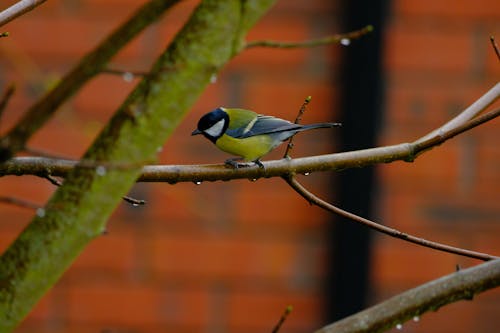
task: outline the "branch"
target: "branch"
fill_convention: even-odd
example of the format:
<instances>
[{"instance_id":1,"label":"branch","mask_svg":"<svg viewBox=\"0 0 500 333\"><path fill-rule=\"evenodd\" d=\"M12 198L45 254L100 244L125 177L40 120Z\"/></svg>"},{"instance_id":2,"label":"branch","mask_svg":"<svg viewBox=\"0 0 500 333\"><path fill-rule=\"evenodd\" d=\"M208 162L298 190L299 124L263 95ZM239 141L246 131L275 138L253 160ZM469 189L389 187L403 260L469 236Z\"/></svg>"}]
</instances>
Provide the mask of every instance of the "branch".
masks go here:
<instances>
[{"instance_id":1,"label":"branch","mask_svg":"<svg viewBox=\"0 0 500 333\"><path fill-rule=\"evenodd\" d=\"M492 261L459 271L404 292L372 307L324 327L315 333L369 333L382 332L401 324L413 318L417 318L426 312L438 310L442 306L461 300L470 300L476 295L500 285L500 259Z\"/></svg>"},{"instance_id":2,"label":"branch","mask_svg":"<svg viewBox=\"0 0 500 333\"><path fill-rule=\"evenodd\" d=\"M495 40L494 36L490 36L490 41L495 53L497 57L497 60L500 61L500 51L498 46Z\"/></svg>"},{"instance_id":3,"label":"branch","mask_svg":"<svg viewBox=\"0 0 500 333\"><path fill-rule=\"evenodd\" d=\"M40 205L27 201L23 199L20 199L12 197L0 196L0 202L7 204L13 205L24 208L33 209L35 210L41 208Z\"/></svg>"},{"instance_id":4,"label":"branch","mask_svg":"<svg viewBox=\"0 0 500 333\"><path fill-rule=\"evenodd\" d=\"M7 105L13 95L15 91L15 86L14 84L10 84L4 91L3 95L0 98L0 122L4 111L5 111Z\"/></svg>"},{"instance_id":5,"label":"branch","mask_svg":"<svg viewBox=\"0 0 500 333\"><path fill-rule=\"evenodd\" d=\"M127 196L123 196L122 198L124 201L129 203L135 206L145 205L146 203L146 201L142 199L137 199ZM47 175L43 178L46 178L49 182L58 187L61 186L62 186L63 183L53 176L49 175Z\"/></svg>"},{"instance_id":6,"label":"branch","mask_svg":"<svg viewBox=\"0 0 500 333\"><path fill-rule=\"evenodd\" d=\"M426 139L421 139L417 140L414 144L415 148L415 154L419 154L424 151L442 143L452 138L469 130L493 119L500 115L500 109L496 109L479 116L465 123L456 126L447 131L441 133L435 136L431 136Z\"/></svg>"},{"instance_id":7,"label":"branch","mask_svg":"<svg viewBox=\"0 0 500 333\"><path fill-rule=\"evenodd\" d=\"M360 29L346 33L342 34L338 34L322 38L309 40L300 42L284 42L265 40L252 41L248 42L245 46L246 49L257 47L284 48L300 48L315 47L333 44L340 43L344 45L349 45L352 40L358 39L367 34L373 31L373 25L368 25Z\"/></svg>"},{"instance_id":8,"label":"branch","mask_svg":"<svg viewBox=\"0 0 500 333\"><path fill-rule=\"evenodd\" d=\"M372 221L349 212L335 206L319 198L310 192L299 183L294 177L288 176L283 178L292 188L310 203L318 206L326 210L344 217L359 223L384 234L410 242L419 245L437 250L486 261L488 260L497 259L498 257L483 253L468 250L451 246L428 240L408 234Z\"/></svg>"},{"instance_id":9,"label":"branch","mask_svg":"<svg viewBox=\"0 0 500 333\"><path fill-rule=\"evenodd\" d=\"M298 113L294 122L296 124L298 124L301 120L302 115L305 113L306 109L312 98L311 96L307 96L304 101ZM293 140L294 136L291 136L288 141L284 155L284 158L290 159L290 152L292 151L293 147Z\"/></svg>"},{"instance_id":10,"label":"branch","mask_svg":"<svg viewBox=\"0 0 500 333\"><path fill-rule=\"evenodd\" d=\"M1 12L0 13L0 26L2 26L16 18L32 10L43 3L47 0L21 0Z\"/></svg>"},{"instance_id":11,"label":"branch","mask_svg":"<svg viewBox=\"0 0 500 333\"><path fill-rule=\"evenodd\" d=\"M465 124L475 117L481 113L492 104L500 97L500 83L495 84L489 91L482 96L467 108L455 117L439 128L435 130L416 141L416 143L427 140L430 138L435 137L443 136L446 132Z\"/></svg>"},{"instance_id":12,"label":"branch","mask_svg":"<svg viewBox=\"0 0 500 333\"><path fill-rule=\"evenodd\" d=\"M293 307L289 305L285 309L277 324L275 326L272 331L272 333L278 333L289 315L293 310Z\"/></svg>"},{"instance_id":13,"label":"branch","mask_svg":"<svg viewBox=\"0 0 500 333\"><path fill-rule=\"evenodd\" d=\"M43 216L36 216L0 258L0 332L11 332L42 296L60 277L90 241L101 235L106 228L106 223L123 195L128 192L140 174L142 165L157 156L158 148L162 146L210 82L211 77L241 49L241 44L247 32L273 4L273 0L244 1L236 0L205 0L200 3L172 42L155 61L150 72L155 74L143 78L120 107L85 154L82 165L73 168L45 206ZM125 161L129 164L127 168L111 168ZM97 165L94 169L86 167L85 163ZM169 69L167 74L161 69Z\"/></svg>"},{"instance_id":14,"label":"branch","mask_svg":"<svg viewBox=\"0 0 500 333\"><path fill-rule=\"evenodd\" d=\"M111 58L134 37L160 17L165 12L180 0L151 0L142 6L139 10L92 51L88 54L68 73L62 78L56 86L34 104L28 110L15 126L4 137L0 138L0 161L4 161L10 158L23 149L28 140L57 110L59 106L74 94L89 80L103 69Z\"/></svg>"},{"instance_id":15,"label":"branch","mask_svg":"<svg viewBox=\"0 0 500 333\"><path fill-rule=\"evenodd\" d=\"M234 169L222 164L198 165L150 165L144 166L137 182L166 182L172 184L180 182L225 181L236 179L252 179L287 176L291 174L307 174L319 171L334 171L357 167L362 167L379 163L386 163L401 160L410 162L414 160L417 155L487 121L494 119L500 115L500 109L495 109L441 135L424 140L418 140L413 143L404 143L396 145L331 154L289 159L274 160L263 162L265 169L253 166L249 167ZM0 164L0 176L13 175L32 175L43 177L50 175L58 177L65 177L78 163L80 168L95 168L99 166L103 166L109 169L128 169L137 167L138 163L119 163L99 162L82 160L78 161L40 157L17 157Z\"/></svg>"},{"instance_id":16,"label":"branch","mask_svg":"<svg viewBox=\"0 0 500 333\"><path fill-rule=\"evenodd\" d=\"M173 184L181 182L225 181L235 179L257 179L263 177L281 177L293 174L307 174L319 171L333 171L356 167L362 167L379 163L386 163L400 160L411 162L420 154L427 150L439 145L455 136L493 119L499 116L500 110L494 110L480 116L476 117L500 97L500 83L497 83L494 87L456 117L444 125L412 143L403 143L396 145L331 154L300 158L276 160L263 162L266 168L248 167L235 169L229 168L223 164L199 165L150 165L144 167L138 179L141 182L167 182ZM19 157L0 164L0 176L11 175L34 175L42 177L49 175L65 177L78 162L74 161L33 157ZM83 168L94 168L101 166L111 169L120 169L135 168L141 163L125 162L96 162L82 159L79 166Z\"/></svg>"}]
</instances>

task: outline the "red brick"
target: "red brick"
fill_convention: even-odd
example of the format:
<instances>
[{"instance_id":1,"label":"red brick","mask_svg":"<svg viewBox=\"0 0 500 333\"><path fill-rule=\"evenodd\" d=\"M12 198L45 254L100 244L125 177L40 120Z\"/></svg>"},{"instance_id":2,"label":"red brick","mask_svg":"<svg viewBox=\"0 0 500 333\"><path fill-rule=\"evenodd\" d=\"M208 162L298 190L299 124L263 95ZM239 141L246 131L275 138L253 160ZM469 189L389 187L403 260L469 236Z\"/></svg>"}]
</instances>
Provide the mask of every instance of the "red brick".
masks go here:
<instances>
[{"instance_id":1,"label":"red brick","mask_svg":"<svg viewBox=\"0 0 500 333\"><path fill-rule=\"evenodd\" d=\"M113 285L89 285L68 289L67 294L68 299L67 318L72 321L82 323L98 323L109 326L119 325L128 327L156 324L164 324L187 323L198 326L206 322L208 309L207 294L202 291L168 289L160 286L148 286L129 284L117 283Z\"/></svg>"},{"instance_id":2,"label":"red brick","mask_svg":"<svg viewBox=\"0 0 500 333\"><path fill-rule=\"evenodd\" d=\"M402 27L392 27L387 34L387 47L385 59L385 65L391 72L400 71L422 72L431 75L439 74L440 75L451 74L455 75L467 73L471 68L472 64L473 44L470 36L462 31L436 31L431 29L400 26Z\"/></svg>"},{"instance_id":3,"label":"red brick","mask_svg":"<svg viewBox=\"0 0 500 333\"><path fill-rule=\"evenodd\" d=\"M277 279L285 283L286 279L295 276L301 276L305 279L315 279L321 271L322 255L321 247L317 245L304 245L304 251L311 254L309 267L311 271L304 271L300 272L296 270L302 257L298 251L301 247L294 241L286 240L281 241L272 238L236 237L222 237L215 234L199 235L166 235L153 236L152 243L153 266L156 271L167 276L184 276L194 280L198 279L209 280L224 278L247 279Z\"/></svg>"},{"instance_id":4,"label":"red brick","mask_svg":"<svg viewBox=\"0 0 500 333\"><path fill-rule=\"evenodd\" d=\"M434 1L419 1L404 0L394 2L394 12L399 16L434 17L439 17L441 20L446 19L461 20L462 22L466 22L472 20L491 18L492 19L497 19L500 12L498 8L498 2L494 0L465 1L461 0L457 1L450 0Z\"/></svg>"},{"instance_id":5,"label":"red brick","mask_svg":"<svg viewBox=\"0 0 500 333\"><path fill-rule=\"evenodd\" d=\"M268 114L287 119L294 120L304 100L308 96L312 96L312 100L306 113L303 118L303 123L323 121L335 121L335 115L332 115L334 109L335 95L332 91L328 82L324 82L311 78L307 78L297 79L302 82L298 86L291 78L279 77L265 79L250 79L245 82L246 99L242 101L242 105L246 108L251 109L262 114Z\"/></svg>"},{"instance_id":6,"label":"red brick","mask_svg":"<svg viewBox=\"0 0 500 333\"><path fill-rule=\"evenodd\" d=\"M401 292L407 288L414 287L425 282L453 272L457 261L456 257L452 255L444 253L439 253L434 250L425 248L386 236L379 236L373 253L373 265L377 268L372 274L375 284L381 286L393 284L401 288Z\"/></svg>"},{"instance_id":7,"label":"red brick","mask_svg":"<svg viewBox=\"0 0 500 333\"><path fill-rule=\"evenodd\" d=\"M437 147L418 156L414 162L410 163L399 161L386 165L380 165L377 172L384 182L384 187L388 189L406 189L413 191L420 191L433 192L437 194L441 193L449 193L457 190L460 175L459 170L460 159L459 158L460 150L455 143L450 143Z\"/></svg>"},{"instance_id":8,"label":"red brick","mask_svg":"<svg viewBox=\"0 0 500 333\"><path fill-rule=\"evenodd\" d=\"M28 176L14 176L6 176L1 178L2 182L2 186L0 188L0 195L6 196L10 194L16 195L20 195L25 198L33 201L38 200L42 201L48 197L53 191L55 187L49 182L45 179L39 177L27 175ZM38 191L32 191L35 187ZM29 179L29 182L24 181Z\"/></svg>"},{"instance_id":9,"label":"red brick","mask_svg":"<svg viewBox=\"0 0 500 333\"><path fill-rule=\"evenodd\" d=\"M133 82L127 83L119 75L101 74L84 86L79 92L74 101L74 107L78 110L82 117L90 117L95 121L99 121L106 122L122 103L135 86L139 79L137 79Z\"/></svg>"},{"instance_id":10,"label":"red brick","mask_svg":"<svg viewBox=\"0 0 500 333\"><path fill-rule=\"evenodd\" d=\"M126 272L134 268L137 264L136 259L137 247L136 242L132 233L127 233L123 232L111 232L96 239L90 243L72 265L72 269L83 270L81 269L112 270L116 270Z\"/></svg>"},{"instance_id":11,"label":"red brick","mask_svg":"<svg viewBox=\"0 0 500 333\"><path fill-rule=\"evenodd\" d=\"M12 34L16 36L11 42L18 48L31 55L36 55L39 57L48 57L56 55L59 57L76 57L82 54L96 44L98 35L96 34L91 34L91 26L86 22L58 15L48 18L44 18L34 15L28 20L17 20L8 25ZM43 43L39 42L43 39ZM81 38L74 38L78 36Z\"/></svg>"},{"instance_id":12,"label":"red brick","mask_svg":"<svg viewBox=\"0 0 500 333\"><path fill-rule=\"evenodd\" d=\"M238 222L244 224L275 225L279 225L286 227L299 226L313 228L323 226L328 217L327 213L317 207L311 206L301 197L291 192L292 190L284 183L280 185L273 181L274 185L268 180L259 180L258 182L268 182L262 190L260 184L256 185L259 194L258 195L242 191L235 194L237 199L240 204L238 210L240 218Z\"/></svg>"},{"instance_id":13,"label":"red brick","mask_svg":"<svg viewBox=\"0 0 500 333\"><path fill-rule=\"evenodd\" d=\"M50 156L54 156L69 159L76 159L80 158L94 139L100 129L95 122L82 122L81 120L68 114L68 118L64 119L56 118L50 121L43 127L33 135L33 141L32 148L39 149L44 153L46 153ZM66 129L79 127L79 131L69 131ZM46 181L53 188L55 187Z\"/></svg>"},{"instance_id":14,"label":"red brick","mask_svg":"<svg viewBox=\"0 0 500 333\"><path fill-rule=\"evenodd\" d=\"M487 141L478 142L477 153L475 157L477 160L476 164L477 166L477 174L478 188L481 186L486 189L492 187L491 184L500 184L500 175L498 171L500 168L500 148L496 146L489 145ZM498 130L500 126L496 126Z\"/></svg>"}]
</instances>

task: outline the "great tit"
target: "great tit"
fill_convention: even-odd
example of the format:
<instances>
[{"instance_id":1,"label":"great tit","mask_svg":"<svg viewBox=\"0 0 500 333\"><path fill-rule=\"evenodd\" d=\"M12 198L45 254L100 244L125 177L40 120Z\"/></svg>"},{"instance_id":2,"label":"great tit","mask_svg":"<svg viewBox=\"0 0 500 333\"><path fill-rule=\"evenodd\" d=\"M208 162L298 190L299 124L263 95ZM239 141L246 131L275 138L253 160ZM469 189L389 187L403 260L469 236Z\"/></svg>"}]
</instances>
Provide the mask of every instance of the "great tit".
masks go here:
<instances>
[{"instance_id":1,"label":"great tit","mask_svg":"<svg viewBox=\"0 0 500 333\"><path fill-rule=\"evenodd\" d=\"M328 128L340 126L340 123L321 123L305 125L296 124L279 118L258 114L252 111L236 108L227 108L219 107L201 117L196 128L191 135L201 134L216 145L220 150L239 157L227 160L226 163L234 167L241 166L235 161L242 160L246 162L253 162L263 168L260 158L297 133L303 131L320 128Z\"/></svg>"}]
</instances>

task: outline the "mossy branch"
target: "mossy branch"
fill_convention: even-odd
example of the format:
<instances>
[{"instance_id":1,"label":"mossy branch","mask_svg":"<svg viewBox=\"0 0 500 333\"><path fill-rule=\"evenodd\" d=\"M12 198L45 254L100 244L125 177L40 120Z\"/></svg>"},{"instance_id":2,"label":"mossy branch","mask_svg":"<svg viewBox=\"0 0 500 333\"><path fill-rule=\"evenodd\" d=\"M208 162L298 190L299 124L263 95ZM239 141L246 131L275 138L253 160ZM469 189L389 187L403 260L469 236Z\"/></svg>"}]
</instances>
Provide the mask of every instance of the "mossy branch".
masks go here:
<instances>
[{"instance_id":1,"label":"mossy branch","mask_svg":"<svg viewBox=\"0 0 500 333\"><path fill-rule=\"evenodd\" d=\"M442 306L461 300L470 300L476 295L487 290L500 286L500 258L464 270L460 270L444 277L427 283L393 297L379 304L334 323L320 329L315 333L372 333L383 332L414 318L418 318L426 312L438 310Z\"/></svg>"},{"instance_id":2,"label":"mossy branch","mask_svg":"<svg viewBox=\"0 0 500 333\"><path fill-rule=\"evenodd\" d=\"M207 0L200 4L166 51L158 58L148 76L144 78L126 100L84 156L84 161L98 161L103 164L93 168L78 165L72 169L45 207L44 213L35 218L0 258L0 332L11 331L24 317L45 292L52 286L88 243L104 231L106 222L123 195L128 191L140 174L142 164L155 158L158 149L177 126L187 111L208 84L212 75L241 49L241 42L249 28L270 8L274 1L264 0L246 2L234 0L229 1ZM106 164L118 164L126 161L136 166L129 168L106 168Z\"/></svg>"}]
</instances>

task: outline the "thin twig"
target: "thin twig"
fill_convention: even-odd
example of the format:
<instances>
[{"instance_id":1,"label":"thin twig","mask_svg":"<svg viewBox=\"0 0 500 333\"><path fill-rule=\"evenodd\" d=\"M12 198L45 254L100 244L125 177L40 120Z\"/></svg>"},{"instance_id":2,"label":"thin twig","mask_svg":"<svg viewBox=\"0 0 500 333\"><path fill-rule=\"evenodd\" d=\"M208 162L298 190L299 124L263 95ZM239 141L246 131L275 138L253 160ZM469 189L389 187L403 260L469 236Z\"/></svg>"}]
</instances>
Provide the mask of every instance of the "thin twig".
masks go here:
<instances>
[{"instance_id":1,"label":"thin twig","mask_svg":"<svg viewBox=\"0 0 500 333\"><path fill-rule=\"evenodd\" d=\"M35 210L41 208L39 205L25 200L23 199L13 198L15 197L0 196L0 202L21 207Z\"/></svg>"},{"instance_id":2,"label":"thin twig","mask_svg":"<svg viewBox=\"0 0 500 333\"><path fill-rule=\"evenodd\" d=\"M286 307L280 319L273 329L272 332L273 333L278 333L289 314L293 311L293 307L290 305Z\"/></svg>"},{"instance_id":3,"label":"thin twig","mask_svg":"<svg viewBox=\"0 0 500 333\"><path fill-rule=\"evenodd\" d=\"M297 124L301 121L302 116L306 110L307 106L310 102L312 98L311 96L307 96L304 101L300 108L294 123ZM290 157L290 153L293 148L293 140L294 136L291 136L289 140L283 157L289 159Z\"/></svg>"},{"instance_id":4,"label":"thin twig","mask_svg":"<svg viewBox=\"0 0 500 333\"><path fill-rule=\"evenodd\" d=\"M500 61L500 51L498 46L495 40L494 36L490 36L490 41L493 48L497 57L498 61Z\"/></svg>"},{"instance_id":5,"label":"thin twig","mask_svg":"<svg viewBox=\"0 0 500 333\"><path fill-rule=\"evenodd\" d=\"M16 18L32 10L46 1L47 0L21 0L1 12L0 13L0 26L2 26Z\"/></svg>"},{"instance_id":6,"label":"thin twig","mask_svg":"<svg viewBox=\"0 0 500 333\"><path fill-rule=\"evenodd\" d=\"M127 196L123 196L122 198L124 201L129 203L133 205L134 206L145 205L146 203L146 201L142 199L137 199ZM57 186L62 186L63 183L53 176L49 174L48 174L43 177L46 179L54 185Z\"/></svg>"},{"instance_id":7,"label":"thin twig","mask_svg":"<svg viewBox=\"0 0 500 333\"><path fill-rule=\"evenodd\" d=\"M266 40L251 41L246 44L245 48L261 47L280 48L301 48L314 47L333 44L340 43L347 45L353 40L358 39L363 36L373 31L373 25L368 25L360 29L346 33L342 34L338 34L322 38L309 40L300 42L282 42L278 41Z\"/></svg>"},{"instance_id":8,"label":"thin twig","mask_svg":"<svg viewBox=\"0 0 500 333\"><path fill-rule=\"evenodd\" d=\"M51 175L47 175L43 177L46 179L54 185L57 186L62 186L62 182L56 178Z\"/></svg>"},{"instance_id":9,"label":"thin twig","mask_svg":"<svg viewBox=\"0 0 500 333\"><path fill-rule=\"evenodd\" d=\"M13 95L15 91L15 86L14 84L10 84L4 91L3 95L0 98L0 118L1 118L3 113L6 108L8 103Z\"/></svg>"},{"instance_id":10,"label":"thin twig","mask_svg":"<svg viewBox=\"0 0 500 333\"><path fill-rule=\"evenodd\" d=\"M316 333L335 333L344 332L371 333L384 332L409 320L419 320L421 315L430 311L436 311L441 307L460 300L468 300L479 293L500 286L500 260L493 260L470 268L461 270L406 291L374 306L319 329Z\"/></svg>"},{"instance_id":11,"label":"thin twig","mask_svg":"<svg viewBox=\"0 0 500 333\"><path fill-rule=\"evenodd\" d=\"M127 196L123 196L122 199L127 202L133 205L134 206L146 205L146 201L142 199L137 199Z\"/></svg>"},{"instance_id":12,"label":"thin twig","mask_svg":"<svg viewBox=\"0 0 500 333\"><path fill-rule=\"evenodd\" d=\"M341 209L319 198L310 192L304 187L292 176L284 177L283 178L293 189L310 203L318 206L324 209L359 223L382 233L410 242L426 247L441 251L447 252L481 260L490 260L498 258L498 257L491 255L455 247L431 241L405 233L372 221Z\"/></svg>"}]
</instances>

